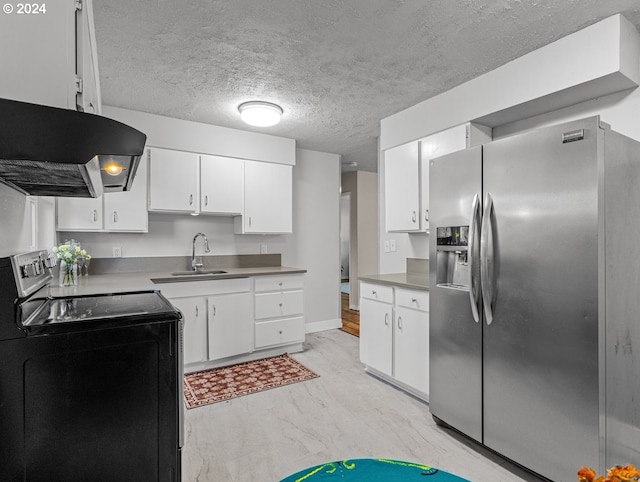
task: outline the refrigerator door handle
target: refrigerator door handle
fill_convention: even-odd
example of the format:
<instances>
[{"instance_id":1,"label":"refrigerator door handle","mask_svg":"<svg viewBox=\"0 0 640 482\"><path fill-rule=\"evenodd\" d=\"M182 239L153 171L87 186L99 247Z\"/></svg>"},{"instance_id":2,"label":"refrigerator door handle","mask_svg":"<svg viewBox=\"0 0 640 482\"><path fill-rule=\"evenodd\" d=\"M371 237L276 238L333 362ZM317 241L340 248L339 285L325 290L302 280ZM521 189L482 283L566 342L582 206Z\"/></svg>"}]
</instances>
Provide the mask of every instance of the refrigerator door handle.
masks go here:
<instances>
[{"instance_id":1,"label":"refrigerator door handle","mask_svg":"<svg viewBox=\"0 0 640 482\"><path fill-rule=\"evenodd\" d=\"M478 230L478 224L480 217L480 199L478 194L476 194L473 199L469 231L468 252L468 261L470 273L470 290L469 288L470 303L473 316L475 322L479 322L480 318L478 310L478 299L479 295L478 290L478 279L476 266L477 260L475 255L476 245L475 241Z\"/></svg>"},{"instance_id":2,"label":"refrigerator door handle","mask_svg":"<svg viewBox=\"0 0 640 482\"><path fill-rule=\"evenodd\" d=\"M480 263L481 289L485 316L487 325L491 324L493 320L494 292L493 291L493 263L494 259L493 246L493 233L491 219L493 212L493 200L491 194L487 193L485 197L483 219L482 217L480 252ZM491 250L488 248L491 241Z\"/></svg>"}]
</instances>

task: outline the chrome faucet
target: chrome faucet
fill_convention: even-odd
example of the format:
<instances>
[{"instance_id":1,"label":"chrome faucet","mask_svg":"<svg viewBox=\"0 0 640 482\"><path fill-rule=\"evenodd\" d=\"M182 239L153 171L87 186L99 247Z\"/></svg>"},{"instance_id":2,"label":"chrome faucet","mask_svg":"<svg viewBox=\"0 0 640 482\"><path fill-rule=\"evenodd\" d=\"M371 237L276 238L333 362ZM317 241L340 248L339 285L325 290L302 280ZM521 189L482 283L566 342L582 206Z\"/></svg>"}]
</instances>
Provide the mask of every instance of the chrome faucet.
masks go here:
<instances>
[{"instance_id":1,"label":"chrome faucet","mask_svg":"<svg viewBox=\"0 0 640 482\"><path fill-rule=\"evenodd\" d=\"M205 246L205 252L209 254L210 250L209 245L207 237L204 233L198 233L193 237L192 248L192 257L191 264L193 271L197 271L203 267L203 264L201 258L199 263L197 262L195 252L195 246L197 238L201 236L204 240Z\"/></svg>"}]
</instances>

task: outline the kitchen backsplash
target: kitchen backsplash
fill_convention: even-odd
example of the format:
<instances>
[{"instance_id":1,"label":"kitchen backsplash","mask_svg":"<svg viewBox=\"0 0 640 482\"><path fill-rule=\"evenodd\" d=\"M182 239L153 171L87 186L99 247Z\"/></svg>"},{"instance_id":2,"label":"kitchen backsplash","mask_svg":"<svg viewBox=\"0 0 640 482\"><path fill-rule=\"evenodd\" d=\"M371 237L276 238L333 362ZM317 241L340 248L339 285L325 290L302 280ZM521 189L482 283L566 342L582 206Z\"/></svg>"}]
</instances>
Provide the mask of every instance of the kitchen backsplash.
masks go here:
<instances>
[{"instance_id":1,"label":"kitchen backsplash","mask_svg":"<svg viewBox=\"0 0 640 482\"><path fill-rule=\"evenodd\" d=\"M144 257L122 258L92 258L90 266L90 273L99 274L130 272L160 272L178 270L191 270L191 256L167 256L165 257ZM202 256L204 269L214 269L281 266L281 254L250 254L248 255L224 255Z\"/></svg>"},{"instance_id":2,"label":"kitchen backsplash","mask_svg":"<svg viewBox=\"0 0 640 482\"><path fill-rule=\"evenodd\" d=\"M423 258L406 258L406 272L412 274L429 275L429 259Z\"/></svg>"}]
</instances>

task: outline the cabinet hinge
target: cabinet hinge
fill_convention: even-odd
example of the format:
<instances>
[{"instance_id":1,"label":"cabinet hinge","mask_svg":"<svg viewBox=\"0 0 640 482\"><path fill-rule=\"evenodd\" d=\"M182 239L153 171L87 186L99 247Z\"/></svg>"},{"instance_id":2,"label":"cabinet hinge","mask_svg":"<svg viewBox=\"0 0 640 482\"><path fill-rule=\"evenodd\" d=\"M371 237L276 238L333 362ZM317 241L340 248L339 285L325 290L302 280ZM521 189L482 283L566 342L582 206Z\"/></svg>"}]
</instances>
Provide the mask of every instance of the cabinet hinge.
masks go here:
<instances>
[{"instance_id":1,"label":"cabinet hinge","mask_svg":"<svg viewBox=\"0 0 640 482\"><path fill-rule=\"evenodd\" d=\"M83 91L83 79L79 77L76 77L75 81L76 87L76 93L82 93Z\"/></svg>"},{"instance_id":2,"label":"cabinet hinge","mask_svg":"<svg viewBox=\"0 0 640 482\"><path fill-rule=\"evenodd\" d=\"M76 10L81 11L83 6L83 0L75 0L75 8Z\"/></svg>"}]
</instances>

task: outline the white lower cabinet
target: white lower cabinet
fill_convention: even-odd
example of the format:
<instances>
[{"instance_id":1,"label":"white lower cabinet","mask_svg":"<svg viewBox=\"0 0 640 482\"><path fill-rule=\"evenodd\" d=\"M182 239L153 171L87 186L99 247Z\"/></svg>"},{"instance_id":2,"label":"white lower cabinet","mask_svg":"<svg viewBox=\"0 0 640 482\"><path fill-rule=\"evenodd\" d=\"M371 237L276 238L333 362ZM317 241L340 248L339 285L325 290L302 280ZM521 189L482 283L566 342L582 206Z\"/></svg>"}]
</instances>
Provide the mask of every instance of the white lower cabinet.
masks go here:
<instances>
[{"instance_id":1,"label":"white lower cabinet","mask_svg":"<svg viewBox=\"0 0 640 482\"><path fill-rule=\"evenodd\" d=\"M360 305L360 360L366 365L388 376L392 376L393 338L393 288L388 286L379 286L361 282L360 292L361 296Z\"/></svg>"},{"instance_id":2,"label":"white lower cabinet","mask_svg":"<svg viewBox=\"0 0 640 482\"><path fill-rule=\"evenodd\" d=\"M428 311L429 295L428 291L413 290L397 287L362 282L360 290L361 295L360 306L360 359L369 371L395 384L421 398L428 400L429 390L429 316Z\"/></svg>"},{"instance_id":3,"label":"white lower cabinet","mask_svg":"<svg viewBox=\"0 0 640 482\"><path fill-rule=\"evenodd\" d=\"M182 312L184 324L184 337L183 356L185 365L193 363L203 362L207 360L206 339L201 335L205 332L207 323L207 299L204 297L191 297L187 298L178 298L170 299L171 303Z\"/></svg>"},{"instance_id":4,"label":"white lower cabinet","mask_svg":"<svg viewBox=\"0 0 640 482\"><path fill-rule=\"evenodd\" d=\"M211 296L208 299L208 331L209 349L208 354L211 361L251 352L253 348L253 322L251 306L251 292Z\"/></svg>"},{"instance_id":5,"label":"white lower cabinet","mask_svg":"<svg viewBox=\"0 0 640 482\"><path fill-rule=\"evenodd\" d=\"M230 364L301 349L304 336L303 274L290 275L262 276L251 278L238 278L218 280L169 283L161 285L161 292L183 313L184 327L184 365L187 372Z\"/></svg>"},{"instance_id":6,"label":"white lower cabinet","mask_svg":"<svg viewBox=\"0 0 640 482\"><path fill-rule=\"evenodd\" d=\"M251 285L249 277L234 279L191 282L171 283L162 285L161 292L183 313L184 327L184 344L183 351L184 363L187 370L200 369L209 362L253 352L253 327Z\"/></svg>"},{"instance_id":7,"label":"white lower cabinet","mask_svg":"<svg viewBox=\"0 0 640 482\"><path fill-rule=\"evenodd\" d=\"M300 343L304 342L304 294L303 290L304 282L302 273L294 275L287 275L256 277L254 286L255 328L255 348L262 348L277 345Z\"/></svg>"}]
</instances>

